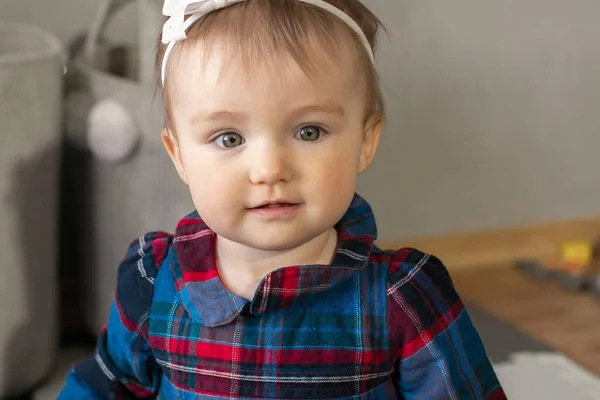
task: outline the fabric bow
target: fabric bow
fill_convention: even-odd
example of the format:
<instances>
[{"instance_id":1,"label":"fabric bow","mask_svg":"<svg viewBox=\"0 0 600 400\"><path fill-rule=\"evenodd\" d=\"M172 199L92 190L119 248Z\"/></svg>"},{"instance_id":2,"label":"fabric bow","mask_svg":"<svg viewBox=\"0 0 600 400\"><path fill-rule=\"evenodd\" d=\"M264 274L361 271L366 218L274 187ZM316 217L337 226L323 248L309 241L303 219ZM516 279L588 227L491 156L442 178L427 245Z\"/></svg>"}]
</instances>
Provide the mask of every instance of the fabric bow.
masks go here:
<instances>
[{"instance_id":1,"label":"fabric bow","mask_svg":"<svg viewBox=\"0 0 600 400\"><path fill-rule=\"evenodd\" d=\"M163 15L169 17L163 26L162 39L163 44L186 39L186 32L189 27L186 23L185 16L194 14L196 16L195 20L213 11L226 7L245 0L202 0L198 1L188 0L165 0L162 11Z\"/></svg>"}]
</instances>

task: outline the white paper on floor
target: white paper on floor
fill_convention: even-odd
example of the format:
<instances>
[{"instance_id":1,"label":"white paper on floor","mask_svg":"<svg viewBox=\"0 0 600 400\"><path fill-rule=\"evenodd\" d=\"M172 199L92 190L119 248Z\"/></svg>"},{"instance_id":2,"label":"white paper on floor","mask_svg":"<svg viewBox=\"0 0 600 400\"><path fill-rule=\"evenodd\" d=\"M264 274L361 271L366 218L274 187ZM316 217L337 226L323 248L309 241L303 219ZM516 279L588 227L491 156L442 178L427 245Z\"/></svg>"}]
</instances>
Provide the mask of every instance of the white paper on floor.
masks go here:
<instances>
[{"instance_id":1,"label":"white paper on floor","mask_svg":"<svg viewBox=\"0 0 600 400\"><path fill-rule=\"evenodd\" d=\"M561 354L553 352L551 353L519 353L512 355L509 362L497 363L494 366L499 378L509 400L600 400L600 379L596 377Z\"/></svg>"}]
</instances>

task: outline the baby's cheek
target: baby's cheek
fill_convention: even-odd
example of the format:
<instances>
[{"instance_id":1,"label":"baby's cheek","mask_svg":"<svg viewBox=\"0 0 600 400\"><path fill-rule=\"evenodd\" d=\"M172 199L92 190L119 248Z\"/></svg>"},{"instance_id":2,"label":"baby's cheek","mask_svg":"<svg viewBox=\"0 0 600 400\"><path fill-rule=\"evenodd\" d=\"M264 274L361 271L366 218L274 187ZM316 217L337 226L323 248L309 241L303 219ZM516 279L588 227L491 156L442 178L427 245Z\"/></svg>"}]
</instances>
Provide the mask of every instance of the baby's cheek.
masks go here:
<instances>
[{"instance_id":1,"label":"baby's cheek","mask_svg":"<svg viewBox=\"0 0 600 400\"><path fill-rule=\"evenodd\" d=\"M349 190L353 192L357 177L358 159L351 154L344 154L344 152L339 152L334 156L329 158L322 164L323 169L318 174L320 182L324 190L330 191ZM349 151L348 153L353 153Z\"/></svg>"},{"instance_id":2,"label":"baby's cheek","mask_svg":"<svg viewBox=\"0 0 600 400\"><path fill-rule=\"evenodd\" d=\"M199 200L206 204L225 204L231 201L231 197L235 194L235 185L232 185L232 180L225 174L221 174L215 171L213 173L199 174L191 179L191 189L194 196L199 198Z\"/></svg>"},{"instance_id":3,"label":"baby's cheek","mask_svg":"<svg viewBox=\"0 0 600 400\"><path fill-rule=\"evenodd\" d=\"M203 208L208 207L215 203L217 204L227 198L227 192L229 187L228 178L226 171L218 171L213 167L196 162L197 163L189 163L186 169L191 193L195 204L197 208Z\"/></svg>"},{"instance_id":4,"label":"baby's cheek","mask_svg":"<svg viewBox=\"0 0 600 400\"><path fill-rule=\"evenodd\" d=\"M325 192L331 192L332 195L342 194L341 192L347 191L354 184L354 180L352 176L347 171L333 170L333 169L326 173L322 174L319 179L319 189Z\"/></svg>"},{"instance_id":5,"label":"baby's cheek","mask_svg":"<svg viewBox=\"0 0 600 400\"><path fill-rule=\"evenodd\" d=\"M338 164L329 166L326 171L322 171L318 176L316 184L314 188L313 194L318 201L320 212L332 217L341 217L349 205L355 193L356 179L356 174L352 171L351 167L342 167Z\"/></svg>"}]
</instances>

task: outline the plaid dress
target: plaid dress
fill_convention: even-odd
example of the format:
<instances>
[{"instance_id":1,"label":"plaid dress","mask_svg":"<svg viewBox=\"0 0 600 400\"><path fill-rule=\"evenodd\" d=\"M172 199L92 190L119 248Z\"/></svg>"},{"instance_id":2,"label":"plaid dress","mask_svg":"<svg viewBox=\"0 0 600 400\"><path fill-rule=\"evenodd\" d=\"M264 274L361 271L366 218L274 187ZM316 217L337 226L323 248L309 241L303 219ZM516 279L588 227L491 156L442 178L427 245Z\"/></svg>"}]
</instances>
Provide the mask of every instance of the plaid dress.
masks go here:
<instances>
[{"instance_id":1,"label":"plaid dress","mask_svg":"<svg viewBox=\"0 0 600 400\"><path fill-rule=\"evenodd\" d=\"M375 246L376 226L371 207L357 195L337 227L339 234L338 248L331 265L288 266L270 273L263 279L251 301L231 293L219 279L214 252L216 236L195 212L181 220L174 235L158 232L146 234L132 243L119 269L117 287L109 321L99 338L97 350L93 358L75 366L67 378L59 400L156 398L163 399L488 399L506 399L483 345L456 291L444 265L435 257L410 248L384 252Z\"/></svg>"}]
</instances>

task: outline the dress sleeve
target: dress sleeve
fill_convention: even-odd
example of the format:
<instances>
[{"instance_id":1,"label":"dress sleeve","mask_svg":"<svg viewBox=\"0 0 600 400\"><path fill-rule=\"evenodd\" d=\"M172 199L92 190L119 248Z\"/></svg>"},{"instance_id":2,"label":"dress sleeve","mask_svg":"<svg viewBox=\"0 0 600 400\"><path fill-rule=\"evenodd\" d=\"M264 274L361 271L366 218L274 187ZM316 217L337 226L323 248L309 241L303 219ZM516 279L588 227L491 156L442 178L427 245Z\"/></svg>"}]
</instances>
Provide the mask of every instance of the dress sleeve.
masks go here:
<instances>
[{"instance_id":1,"label":"dress sleeve","mask_svg":"<svg viewBox=\"0 0 600 400\"><path fill-rule=\"evenodd\" d=\"M390 348L395 368L394 381L399 397L406 400L425 399L435 400L450 399L462 400L469 399L504 400L506 396L500 384L481 340L457 292L446 268L438 258L413 249L401 249L393 255L389 270L387 295L388 301L388 318L390 330Z\"/></svg>"},{"instance_id":2,"label":"dress sleeve","mask_svg":"<svg viewBox=\"0 0 600 400\"><path fill-rule=\"evenodd\" d=\"M148 342L148 321L149 311L153 296L154 282L159 268L165 258L172 239L167 233L155 232L145 235L132 242L118 270L117 285L108 323L100 334L94 356L90 359L76 365L67 377L65 385L58 399L62 400L105 399L135 399L156 397L161 379L161 369L155 360Z\"/></svg>"}]
</instances>

